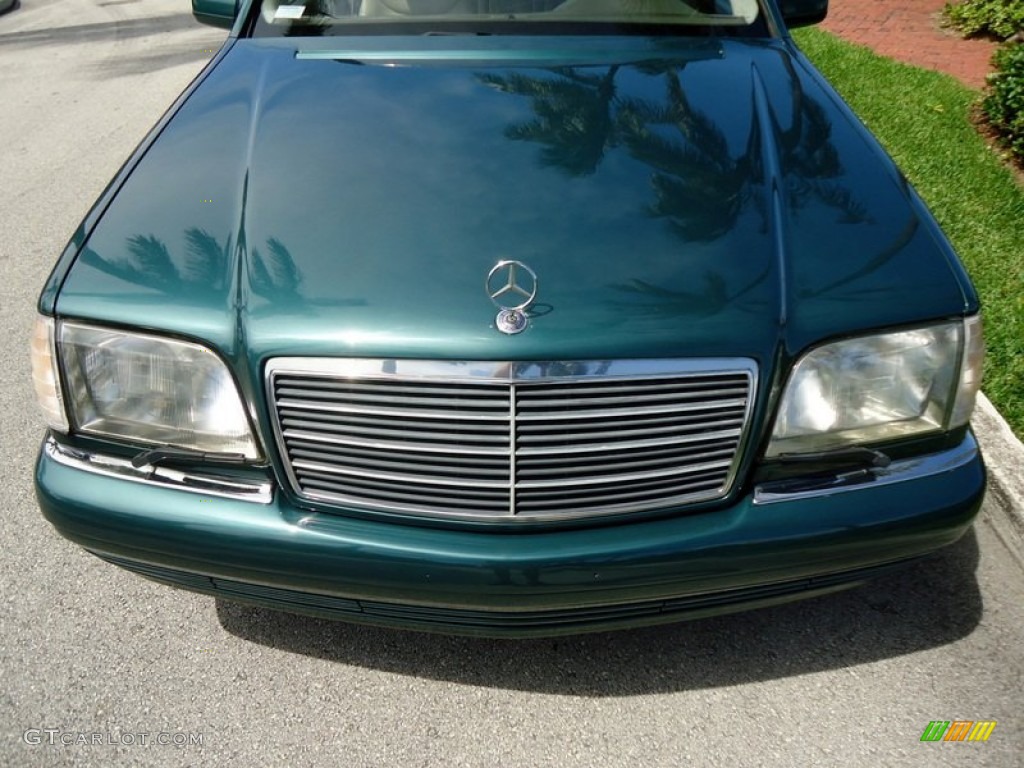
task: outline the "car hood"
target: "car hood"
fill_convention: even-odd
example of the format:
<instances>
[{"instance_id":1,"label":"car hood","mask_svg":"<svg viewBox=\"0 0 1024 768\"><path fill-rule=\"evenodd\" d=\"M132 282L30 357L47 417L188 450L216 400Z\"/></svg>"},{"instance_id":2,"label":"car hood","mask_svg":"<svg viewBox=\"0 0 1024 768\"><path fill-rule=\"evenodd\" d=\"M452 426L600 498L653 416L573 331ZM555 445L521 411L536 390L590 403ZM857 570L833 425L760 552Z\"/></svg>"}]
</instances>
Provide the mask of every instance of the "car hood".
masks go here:
<instances>
[{"instance_id":1,"label":"car hood","mask_svg":"<svg viewBox=\"0 0 1024 768\"><path fill-rule=\"evenodd\" d=\"M829 336L953 315L971 301L938 229L886 157L817 75L784 42L618 39L577 42L491 38L406 40L239 40L204 76L132 168L89 235L59 293L59 314L160 329L206 340L228 356L318 355L487 359L745 356L764 362ZM528 329L516 337L499 333L484 280L498 260L522 260L540 281Z\"/></svg>"}]
</instances>

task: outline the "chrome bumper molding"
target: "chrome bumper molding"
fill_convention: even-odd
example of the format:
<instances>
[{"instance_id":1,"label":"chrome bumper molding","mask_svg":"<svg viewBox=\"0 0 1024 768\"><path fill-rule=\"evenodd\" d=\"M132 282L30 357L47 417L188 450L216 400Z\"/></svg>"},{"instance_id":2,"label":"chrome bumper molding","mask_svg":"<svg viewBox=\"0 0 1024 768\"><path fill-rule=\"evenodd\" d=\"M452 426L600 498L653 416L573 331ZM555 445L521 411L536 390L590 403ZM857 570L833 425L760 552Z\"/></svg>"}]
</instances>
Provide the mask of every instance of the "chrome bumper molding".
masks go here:
<instances>
[{"instance_id":1,"label":"chrome bumper molding","mask_svg":"<svg viewBox=\"0 0 1024 768\"><path fill-rule=\"evenodd\" d=\"M790 502L795 500L824 497L847 492L917 480L957 469L976 460L980 453L976 439L969 431L963 442L952 450L892 462L888 467L861 470L818 479L808 479L800 488L798 479L768 482L755 487L753 503L759 505Z\"/></svg>"},{"instance_id":2,"label":"chrome bumper molding","mask_svg":"<svg viewBox=\"0 0 1024 768\"><path fill-rule=\"evenodd\" d=\"M153 466L134 467L129 460L73 448L61 444L49 436L42 445L46 457L64 466L117 479L208 496L266 504L273 501L273 483L268 480L250 482L220 475L213 475Z\"/></svg>"},{"instance_id":3,"label":"chrome bumper molding","mask_svg":"<svg viewBox=\"0 0 1024 768\"><path fill-rule=\"evenodd\" d=\"M250 482L224 477L150 466L135 468L129 460L67 447L49 436L42 445L46 457L64 466L109 477L202 495L266 504L273 501L274 485L270 480ZM821 497L923 479L929 476L955 470L976 460L981 452L972 433L968 433L964 441L949 451L896 461L887 467L821 478L816 486L794 490L794 480L768 482L754 487L753 502L757 506Z\"/></svg>"}]
</instances>

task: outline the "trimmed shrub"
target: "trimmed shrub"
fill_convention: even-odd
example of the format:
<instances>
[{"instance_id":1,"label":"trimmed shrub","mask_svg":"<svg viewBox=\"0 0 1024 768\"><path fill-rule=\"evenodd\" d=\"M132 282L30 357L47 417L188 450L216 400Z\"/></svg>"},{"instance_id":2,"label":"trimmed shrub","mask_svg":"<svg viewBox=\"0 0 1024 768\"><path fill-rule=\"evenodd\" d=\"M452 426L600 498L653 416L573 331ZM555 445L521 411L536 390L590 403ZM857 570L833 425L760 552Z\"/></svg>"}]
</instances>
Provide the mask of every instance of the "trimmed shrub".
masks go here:
<instances>
[{"instance_id":1,"label":"trimmed shrub","mask_svg":"<svg viewBox=\"0 0 1024 768\"><path fill-rule=\"evenodd\" d=\"M945 16L953 26L966 35L987 34L1005 40L1024 31L1024 0L966 0L956 4L946 4L944 11Z\"/></svg>"},{"instance_id":2,"label":"trimmed shrub","mask_svg":"<svg viewBox=\"0 0 1024 768\"><path fill-rule=\"evenodd\" d=\"M988 120L1002 136L1011 152L1019 162L1024 163L1024 44L1018 43L1004 46L998 50L993 58L993 63L997 71L989 77L989 90L982 104L983 109Z\"/></svg>"}]
</instances>

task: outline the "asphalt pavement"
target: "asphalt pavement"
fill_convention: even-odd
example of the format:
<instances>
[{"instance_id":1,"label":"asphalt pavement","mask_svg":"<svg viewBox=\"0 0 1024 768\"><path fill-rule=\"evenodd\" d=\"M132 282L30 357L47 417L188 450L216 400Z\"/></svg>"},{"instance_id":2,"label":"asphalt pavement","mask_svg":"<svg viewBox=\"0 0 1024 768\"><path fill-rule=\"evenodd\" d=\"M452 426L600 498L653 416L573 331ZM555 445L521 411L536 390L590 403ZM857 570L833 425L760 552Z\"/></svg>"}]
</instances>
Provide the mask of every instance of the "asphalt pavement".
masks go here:
<instances>
[{"instance_id":1,"label":"asphalt pavement","mask_svg":"<svg viewBox=\"0 0 1024 768\"><path fill-rule=\"evenodd\" d=\"M59 537L40 515L32 493L31 469L42 432L28 372L28 339L39 289L70 234L129 152L219 45L224 33L193 23L184 0L23 0L22 7L0 19L0 465L6 468L0 538L0 766L559 766L1020 766L1024 745L1024 563L1021 545L1020 443L984 404L974 422L993 473L992 488L974 529L956 546L912 568L842 594L737 615L644 630L525 642L474 640L352 626L251 609L160 586L105 564ZM986 743L921 743L930 720L996 720L997 725Z\"/></svg>"}]
</instances>

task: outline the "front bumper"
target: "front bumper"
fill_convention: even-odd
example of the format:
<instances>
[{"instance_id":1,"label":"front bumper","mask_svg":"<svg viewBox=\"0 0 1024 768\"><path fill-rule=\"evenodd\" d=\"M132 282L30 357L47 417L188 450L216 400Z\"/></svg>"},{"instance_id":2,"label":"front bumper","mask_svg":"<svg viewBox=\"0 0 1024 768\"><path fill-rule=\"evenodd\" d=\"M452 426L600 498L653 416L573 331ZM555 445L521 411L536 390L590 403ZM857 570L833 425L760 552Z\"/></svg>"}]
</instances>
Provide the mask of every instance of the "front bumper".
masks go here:
<instances>
[{"instance_id":1,"label":"front bumper","mask_svg":"<svg viewBox=\"0 0 1024 768\"><path fill-rule=\"evenodd\" d=\"M290 611L367 623L467 634L513 636L550 635L661 623L770 604L854 585L882 570L928 554L957 540L970 525L984 494L985 472L975 440L969 433L961 445L945 453L894 464L884 475L857 485L786 495L759 489L719 511L582 529L521 532L466 531L383 522L307 511L292 506L283 493L262 492L247 500L221 487L207 493L200 483L178 488L164 480L125 477L47 439L36 466L36 490L42 511L61 534L103 558L151 578L193 590Z\"/></svg>"}]
</instances>

